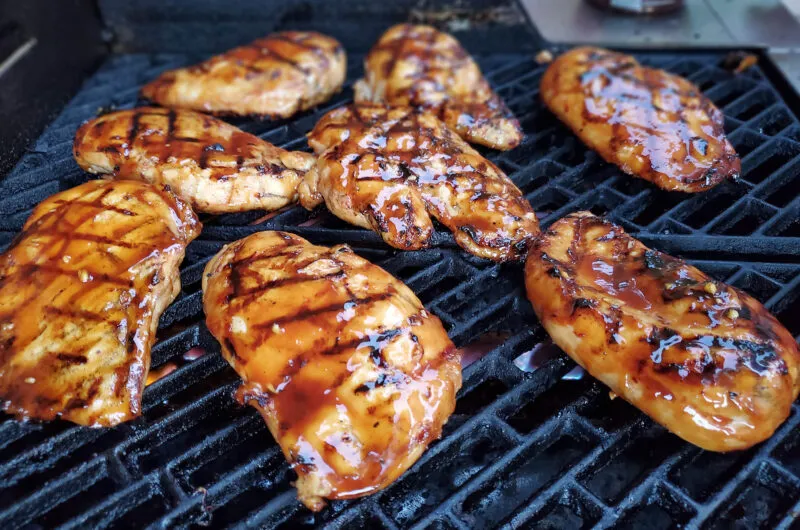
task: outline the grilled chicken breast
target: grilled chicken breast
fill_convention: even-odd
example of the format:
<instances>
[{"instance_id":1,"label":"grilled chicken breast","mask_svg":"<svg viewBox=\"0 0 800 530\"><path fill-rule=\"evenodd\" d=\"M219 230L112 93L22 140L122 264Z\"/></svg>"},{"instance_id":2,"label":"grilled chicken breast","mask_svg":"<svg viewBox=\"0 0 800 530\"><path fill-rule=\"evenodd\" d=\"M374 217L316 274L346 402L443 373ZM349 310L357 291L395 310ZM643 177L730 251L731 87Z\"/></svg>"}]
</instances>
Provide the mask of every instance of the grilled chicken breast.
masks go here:
<instances>
[{"instance_id":1,"label":"grilled chicken breast","mask_svg":"<svg viewBox=\"0 0 800 530\"><path fill-rule=\"evenodd\" d=\"M287 31L273 34L209 59L199 64L166 72L142 88L142 96L160 105L226 115L257 116L286 118L326 101L342 87L346 73L346 55L340 43L333 38L314 32Z\"/></svg>"},{"instance_id":2,"label":"grilled chicken breast","mask_svg":"<svg viewBox=\"0 0 800 530\"><path fill-rule=\"evenodd\" d=\"M330 248L315 246L296 236L281 232L260 232L227 246L208 263L203 278L204 304L208 327L222 345L222 354L245 381L236 394L242 403L249 403L260 412L297 475L298 498L312 511L323 509L326 499L343 499L365 496L389 485L419 458L426 446L440 436L442 426L454 409L455 395L461 384L460 353L454 348L438 318L428 313L410 289L385 271L363 259L344 246Z\"/></svg>"},{"instance_id":3,"label":"grilled chicken breast","mask_svg":"<svg viewBox=\"0 0 800 530\"><path fill-rule=\"evenodd\" d=\"M364 66L365 77L354 85L356 103L380 103L392 106L414 106L431 111L467 141L503 150L512 149L519 144L523 136L519 123L499 96L494 93L475 62L455 38L430 26L401 24L387 30L366 57Z\"/></svg>"},{"instance_id":4,"label":"grilled chicken breast","mask_svg":"<svg viewBox=\"0 0 800 530\"><path fill-rule=\"evenodd\" d=\"M560 219L532 245L525 271L528 296L543 325L553 339L574 360L619 395L682 438L707 450L727 451L747 448L769 437L787 417L800 388L800 353L793 337L757 300L734 288L714 280L683 261L648 248L615 225L584 211Z\"/></svg>"},{"instance_id":5,"label":"grilled chicken breast","mask_svg":"<svg viewBox=\"0 0 800 530\"><path fill-rule=\"evenodd\" d=\"M345 221L377 231L388 245L405 250L415 250L427 246L434 230L432 216L453 231L457 243L468 251L478 256L499 261L521 258L525 254L528 240L538 232L538 224L532 208L520 191L500 169L480 155L433 115L406 107L356 106L334 109L324 116L309 135L309 142L319 157L317 163L306 175L299 188L300 203L310 210L324 201L331 212Z\"/></svg>"},{"instance_id":6,"label":"grilled chicken breast","mask_svg":"<svg viewBox=\"0 0 800 530\"><path fill-rule=\"evenodd\" d=\"M222 213L255 210L275 210L295 201L297 185L314 160L310 154L286 151L220 120L196 112L144 107L107 114L83 124L76 133L73 150L77 163L87 172L125 179L136 179L167 186L191 204L197 212Z\"/></svg>"},{"instance_id":7,"label":"grilled chicken breast","mask_svg":"<svg viewBox=\"0 0 800 530\"><path fill-rule=\"evenodd\" d=\"M693 192L708 190L726 179L738 177L741 168L739 157L725 135L723 114L695 85L679 76L661 70L640 66L633 57L601 49L584 47L566 52L550 64L541 80L541 94L545 104L587 144L609 162L617 165L625 172L649 181L666 190Z\"/></svg>"},{"instance_id":8,"label":"grilled chicken breast","mask_svg":"<svg viewBox=\"0 0 800 530\"><path fill-rule=\"evenodd\" d=\"M187 244L199 234L200 225L190 208L170 193L141 182L92 181L50 197L36 207L10 249L0 256L0 400L3 410L23 419L49 420L60 417L84 426L112 426L140 415L142 394L150 363L150 354L160 315L180 291L179 267Z\"/></svg>"}]
</instances>

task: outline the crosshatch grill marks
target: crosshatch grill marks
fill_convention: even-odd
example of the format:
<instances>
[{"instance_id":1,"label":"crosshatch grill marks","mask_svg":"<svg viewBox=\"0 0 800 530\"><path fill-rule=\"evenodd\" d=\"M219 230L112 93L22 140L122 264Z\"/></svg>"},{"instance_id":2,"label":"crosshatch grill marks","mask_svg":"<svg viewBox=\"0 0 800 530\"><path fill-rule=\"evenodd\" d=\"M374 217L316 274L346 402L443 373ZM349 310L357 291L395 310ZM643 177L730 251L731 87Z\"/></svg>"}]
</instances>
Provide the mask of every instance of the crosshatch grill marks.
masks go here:
<instances>
[{"instance_id":1,"label":"crosshatch grill marks","mask_svg":"<svg viewBox=\"0 0 800 530\"><path fill-rule=\"evenodd\" d=\"M92 132L98 130L91 121L83 125L76 133L73 152L78 164L91 173L138 180L166 186L192 204L196 211L211 213L263 210L270 211L284 207L295 199L297 183L313 162L313 158L306 153L285 151L223 121L191 111L181 110L162 110L145 107L105 114L96 120L104 125L98 135ZM122 145L111 153L104 151L103 145L132 127L135 122L139 131L133 146ZM178 138L196 137L196 141L184 142Z\"/></svg>"},{"instance_id":2,"label":"crosshatch grill marks","mask_svg":"<svg viewBox=\"0 0 800 530\"><path fill-rule=\"evenodd\" d=\"M345 247L318 247L283 233L267 231L250 235L235 246L221 251L205 267L204 302L209 330L226 345L222 352L245 382L236 393L237 399L258 409L298 476L298 498L312 510L322 509L324 499L357 497L386 486L420 455L425 446L439 436L441 424L454 408L453 394L460 385L459 357L441 325L404 286ZM262 296L247 300L246 305L232 304L228 298L236 282L248 277L243 288L272 286L275 272L301 276L311 274L313 279L292 284L289 298L276 291L261 290ZM288 243L301 251L295 257L253 261L253 253L260 256L284 255ZM229 263L245 264L253 270L238 271Z\"/></svg>"},{"instance_id":3,"label":"crosshatch grill marks","mask_svg":"<svg viewBox=\"0 0 800 530\"><path fill-rule=\"evenodd\" d=\"M389 28L370 51L365 61L365 77L354 85L356 103L379 103L391 106L410 106L428 111L437 116L467 141L505 150L515 147L522 139L522 131L517 121L503 102L492 90L474 61L453 36L426 25L400 24Z\"/></svg>"},{"instance_id":4,"label":"crosshatch grill marks","mask_svg":"<svg viewBox=\"0 0 800 530\"><path fill-rule=\"evenodd\" d=\"M177 271L187 243L199 233L199 223L188 207L168 193L140 182L93 180L52 197L39 206L12 247L0 257L0 296L4 315L0 316L0 393L3 410L18 417L50 420L62 418L87 427L113 426L137 416L155 330L161 312L177 294ZM132 232L142 237L136 244L123 244ZM107 203L118 207L113 210L104 208ZM122 245L112 244L118 237Z\"/></svg>"},{"instance_id":5,"label":"crosshatch grill marks","mask_svg":"<svg viewBox=\"0 0 800 530\"><path fill-rule=\"evenodd\" d=\"M257 50L260 54L275 60L280 64L284 64L306 76L311 75L312 71L295 60L290 58L277 51L271 44L270 39L265 39L253 44L253 48ZM268 69L264 69L256 64L251 65L247 65L247 68L256 73L263 73L273 69L273 65ZM296 42L289 40L285 41L297 46Z\"/></svg>"},{"instance_id":6,"label":"crosshatch grill marks","mask_svg":"<svg viewBox=\"0 0 800 530\"><path fill-rule=\"evenodd\" d=\"M739 157L726 137L722 113L689 81L661 70L640 66L632 57L596 48L575 48L559 56L548 68L542 78L541 87L543 102L573 131L608 162L616 164L627 173L647 180L666 190L688 192L707 191L725 180L738 178L741 169Z\"/></svg>"},{"instance_id":7,"label":"crosshatch grill marks","mask_svg":"<svg viewBox=\"0 0 800 530\"><path fill-rule=\"evenodd\" d=\"M165 72L142 88L142 97L164 106L206 112L218 115L255 116L274 118L286 118L327 100L340 89L345 77L346 61L344 50L336 40L316 32L284 32L272 34L212 57L201 63Z\"/></svg>"},{"instance_id":8,"label":"crosshatch grill marks","mask_svg":"<svg viewBox=\"0 0 800 530\"><path fill-rule=\"evenodd\" d=\"M387 529L434 525L466 517L488 527L501 520L514 524L562 524L566 516L577 525L613 527L655 512L663 523L701 528L707 521L767 528L789 526L795 521L785 499L797 495L795 445L799 417L797 407L786 426L755 452L710 456L679 442L619 399L608 400L607 389L586 376L579 380L559 380L573 366L559 355L525 377L509 360L534 348L544 338L522 296L506 291L508 268L468 257L440 227L433 249L411 253L391 251L374 233L342 227L341 221L320 216L313 227L297 227L309 215L294 207L250 228L253 216L225 215L211 218L206 241L197 241L183 264L185 281L209 257L205 247L238 239L246 230L287 229L328 245L349 241L358 252L396 273L446 322L459 347L490 329L510 330L505 343L465 371L465 387L459 397L459 412L447 423L445 437L392 487L367 498L340 502L313 517L287 491L294 476L254 414L228 414L230 369L219 370L219 344L203 338L202 311L181 301L199 294L199 283L187 283L162 334L170 339L154 345L154 368L183 355L188 347L203 346L209 354L182 367L144 392L148 417L137 431L116 430L108 437L70 434L72 452L58 448L59 434L20 426L7 419L0 426L6 441L0 467L13 484L2 491L15 501L0 506L1 524L12 527L57 522L76 527L95 526L124 511L131 526L180 526L211 521L212 526L244 524L301 528L368 524ZM731 192L726 186L696 199L669 196L602 163L542 108L536 84L544 69L527 53L476 56L491 84L523 121L528 136L517 150L488 154L523 190L547 225L576 209L592 207L642 235L649 246L699 260L700 269L768 300L795 335L800 332L793 310L796 247L793 201L796 193L789 185L797 143L797 122L758 64L743 75L732 75L718 67L725 54L686 52L636 54L642 61L688 77L725 110L728 136L746 161L742 182ZM32 205L59 186L73 185L76 168L57 163L67 157L75 129L95 108L114 100L120 108L135 104L130 78L147 79L154 70L187 64L193 57L132 55L111 57L46 132L38 145L0 185L0 247L11 243ZM322 111L296 122L245 121L242 127L295 146ZM522 479L535 481L530 492L503 488ZM466 473L471 477L458 489L449 481ZM108 461L125 472L109 479ZM45 463L26 456L44 451L49 455ZM758 223L748 223L752 211L763 214ZM157 483L148 478L169 468ZM755 498L762 510L745 508ZM199 485L208 489L205 497L194 492ZM741 207L758 201L757 211ZM492 312L498 305L516 310ZM351 56L356 72L361 58ZM90 456L75 461L77 451ZM75 488L62 488L65 479Z\"/></svg>"},{"instance_id":9,"label":"crosshatch grill marks","mask_svg":"<svg viewBox=\"0 0 800 530\"><path fill-rule=\"evenodd\" d=\"M332 213L349 222L378 232L389 245L406 250L417 250L428 245L434 231L432 218L437 219L455 233L457 243L474 254L499 261L515 259L524 252L525 243L539 229L532 208L513 183L499 168L484 158L432 115L409 107L388 108L375 105L353 105L331 111L319 121L308 138L318 154L315 170L308 173L298 190L301 204L310 209L324 201Z\"/></svg>"}]
</instances>

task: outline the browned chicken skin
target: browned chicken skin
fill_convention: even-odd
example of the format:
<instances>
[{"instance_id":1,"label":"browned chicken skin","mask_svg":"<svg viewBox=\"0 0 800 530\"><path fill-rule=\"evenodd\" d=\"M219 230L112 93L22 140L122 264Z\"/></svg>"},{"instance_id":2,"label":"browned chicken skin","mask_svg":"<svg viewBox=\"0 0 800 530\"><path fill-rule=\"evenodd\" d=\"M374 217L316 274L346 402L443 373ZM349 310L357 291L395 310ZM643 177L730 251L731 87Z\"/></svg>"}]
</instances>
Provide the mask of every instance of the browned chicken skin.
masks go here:
<instances>
[{"instance_id":1,"label":"browned chicken skin","mask_svg":"<svg viewBox=\"0 0 800 530\"><path fill-rule=\"evenodd\" d=\"M741 291L714 280L681 260L648 248L615 225L584 211L560 219L533 244L526 265L526 285L529 298L543 325L557 345L595 377L677 435L702 448L715 451L744 449L768 438L787 417L800 388L800 353L793 337L759 302Z\"/></svg>"},{"instance_id":2,"label":"browned chicken skin","mask_svg":"<svg viewBox=\"0 0 800 530\"><path fill-rule=\"evenodd\" d=\"M341 45L333 38L314 32L287 31L273 34L209 59L196 65L166 72L142 88L142 96L154 102L167 107L189 109L217 114L274 117L286 118L326 101L342 87L346 73L346 55Z\"/></svg>"},{"instance_id":3,"label":"browned chicken skin","mask_svg":"<svg viewBox=\"0 0 800 530\"><path fill-rule=\"evenodd\" d=\"M455 38L430 26L401 24L387 30L367 56L365 62L365 77L354 85L356 103L381 103L393 106L414 106L431 111L467 141L503 150L512 149L519 144L523 136L519 123L499 96L494 93L475 62Z\"/></svg>"},{"instance_id":4,"label":"browned chicken skin","mask_svg":"<svg viewBox=\"0 0 800 530\"><path fill-rule=\"evenodd\" d=\"M689 192L706 191L726 179L739 177L741 161L725 135L723 114L696 86L683 78L664 71L639 65L633 57L597 48L582 47L574 49L558 57L548 68L541 81L541 94L545 104L591 148L598 152L606 161L617 165L625 172L647 180L666 190Z\"/></svg>"},{"instance_id":5,"label":"browned chicken skin","mask_svg":"<svg viewBox=\"0 0 800 530\"><path fill-rule=\"evenodd\" d=\"M405 107L386 108L379 106L356 105L335 109L324 116L309 135L309 143L318 155L317 164L306 175L298 190L302 206L311 209L324 201L331 212L350 223L375 230L391 246L405 250L415 250L427 246L434 229L431 216L453 231L457 243L468 251L478 256L499 261L521 258L525 254L528 240L538 232L538 224L533 209L510 179L498 168L480 155L433 115Z\"/></svg>"},{"instance_id":6,"label":"browned chicken skin","mask_svg":"<svg viewBox=\"0 0 800 530\"><path fill-rule=\"evenodd\" d=\"M49 420L59 417L86 426L112 426L141 414L141 398L150 363L150 354L160 315L181 289L178 270L186 245L199 234L201 226L189 207L171 194L141 182L92 181L46 199L33 212L10 249L0 257L0 395L3 410L22 418Z\"/></svg>"},{"instance_id":7,"label":"browned chicken skin","mask_svg":"<svg viewBox=\"0 0 800 530\"><path fill-rule=\"evenodd\" d=\"M343 499L364 496L387 487L418 459L427 446L441 435L441 428L454 409L455 395L461 385L460 356L437 318L426 311L410 289L380 268L361 258L344 245L331 248L315 246L296 236L281 232L260 232L227 246L208 263L203 278L204 304L209 330L221 342L223 355L244 380L236 397L258 409L297 475L298 498L313 511L323 509L326 499Z\"/></svg>"},{"instance_id":8,"label":"browned chicken skin","mask_svg":"<svg viewBox=\"0 0 800 530\"><path fill-rule=\"evenodd\" d=\"M220 120L196 112L144 107L106 114L82 125L76 133L73 150L75 159L82 168L93 174L110 175L118 178L143 180L158 185L165 185L190 203L197 212L222 213L264 209L274 210L296 201L296 187L315 159L310 154L286 151Z\"/></svg>"}]
</instances>

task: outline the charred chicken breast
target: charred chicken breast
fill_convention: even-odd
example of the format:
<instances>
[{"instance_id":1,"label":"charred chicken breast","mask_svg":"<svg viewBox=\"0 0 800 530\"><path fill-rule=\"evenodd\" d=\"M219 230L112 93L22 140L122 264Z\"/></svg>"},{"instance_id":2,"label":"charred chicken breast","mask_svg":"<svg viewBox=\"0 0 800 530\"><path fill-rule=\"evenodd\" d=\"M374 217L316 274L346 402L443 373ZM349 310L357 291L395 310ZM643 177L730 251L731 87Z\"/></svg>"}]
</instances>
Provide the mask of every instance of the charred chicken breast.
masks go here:
<instances>
[{"instance_id":1,"label":"charred chicken breast","mask_svg":"<svg viewBox=\"0 0 800 530\"><path fill-rule=\"evenodd\" d=\"M199 64L166 72L142 88L142 96L159 105L225 115L257 116L286 118L326 101L342 87L346 73L346 56L343 48L336 39L314 32L288 31L273 34L209 59Z\"/></svg>"},{"instance_id":2,"label":"charred chicken breast","mask_svg":"<svg viewBox=\"0 0 800 530\"><path fill-rule=\"evenodd\" d=\"M433 115L407 107L355 106L337 108L324 116L309 135L309 143L318 155L318 162L306 175L299 188L300 203L310 210L324 201L330 211L345 221L377 231L388 245L405 250L415 250L427 246L434 230L432 216L452 231L458 244L475 255L499 261L519 258L525 254L528 240L538 232L538 224L532 208L520 191L502 171L479 154Z\"/></svg>"},{"instance_id":3,"label":"charred chicken breast","mask_svg":"<svg viewBox=\"0 0 800 530\"><path fill-rule=\"evenodd\" d=\"M641 66L633 57L597 48L575 48L562 55L550 64L541 80L541 96L547 106L591 148L598 152L603 159L618 166L625 172L649 181L666 190L689 192L706 191L726 179L739 177L741 163L738 156L725 135L723 114L695 85L681 77L661 70Z\"/></svg>"},{"instance_id":4,"label":"charred chicken breast","mask_svg":"<svg viewBox=\"0 0 800 530\"><path fill-rule=\"evenodd\" d=\"M757 301L741 291L715 280L679 259L648 248L615 225L584 211L560 219L532 245L525 271L528 296L543 325L553 339L575 361L621 396L677 435L707 450L727 451L747 448L769 437L787 417L800 388L800 354L793 336Z\"/></svg>"},{"instance_id":5,"label":"charred chicken breast","mask_svg":"<svg viewBox=\"0 0 800 530\"><path fill-rule=\"evenodd\" d=\"M467 141L503 150L512 149L519 144L523 136L519 123L499 96L494 93L475 62L455 38L430 26L401 24L388 29L369 53L364 63L365 77L354 85L356 103L380 103L392 106L413 106L431 111Z\"/></svg>"},{"instance_id":6,"label":"charred chicken breast","mask_svg":"<svg viewBox=\"0 0 800 530\"><path fill-rule=\"evenodd\" d=\"M187 244L199 234L200 225L190 208L170 193L141 182L92 181L50 197L36 207L10 249L0 256L0 400L3 410L22 419L50 420L59 417L86 426L112 426L141 414L141 398L150 363L150 354L160 315L180 291L179 267Z\"/></svg>"},{"instance_id":7,"label":"charred chicken breast","mask_svg":"<svg viewBox=\"0 0 800 530\"><path fill-rule=\"evenodd\" d=\"M299 500L312 510L321 510L325 499L346 499L370 494L389 485L418 459L427 446L440 436L442 426L454 409L455 395L461 384L460 354L449 339L439 319L427 312L410 289L383 270L361 258L344 245L331 248L314 246L302 238L283 232L260 232L225 247L208 264L203 277L204 305L209 329L222 345L222 354L244 380L236 397L258 409L296 474Z\"/></svg>"},{"instance_id":8,"label":"charred chicken breast","mask_svg":"<svg viewBox=\"0 0 800 530\"><path fill-rule=\"evenodd\" d=\"M296 188L305 172L313 163L313 157L307 153L286 151L213 117L193 112L145 107L106 114L84 124L76 132L73 150L76 161L85 170L91 173L125 179L143 180L158 185L167 185L200 212L221 213L255 210L274 210L296 201Z\"/></svg>"}]
</instances>

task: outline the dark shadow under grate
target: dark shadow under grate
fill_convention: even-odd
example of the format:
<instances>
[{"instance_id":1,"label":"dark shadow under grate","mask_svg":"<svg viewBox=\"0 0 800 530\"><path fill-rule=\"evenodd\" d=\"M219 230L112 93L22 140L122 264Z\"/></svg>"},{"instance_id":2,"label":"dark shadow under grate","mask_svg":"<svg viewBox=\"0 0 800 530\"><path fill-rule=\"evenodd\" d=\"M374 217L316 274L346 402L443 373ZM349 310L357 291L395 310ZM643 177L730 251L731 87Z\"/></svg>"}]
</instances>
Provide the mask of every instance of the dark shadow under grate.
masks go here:
<instances>
[{"instance_id":1,"label":"dark shadow under grate","mask_svg":"<svg viewBox=\"0 0 800 530\"><path fill-rule=\"evenodd\" d=\"M728 455L709 454L679 440L620 400L610 400L606 388L587 377L577 380L561 379L575 364L559 353L531 373L517 369L514 359L547 340L525 299L519 265L496 265L463 254L447 232L437 232L433 249L410 254L387 249L375 234L352 227L323 212L307 212L296 206L264 220L263 211L207 218L202 236L190 246L182 270L183 291L162 319L153 358L154 370L174 362L178 368L146 389L143 418L104 432L63 423L21 424L4 417L0 423L0 519L4 527L138 527L243 526L293 528L315 525L348 528L539 526L548 528L704 526L789 526L800 506L800 444L795 428L800 420L797 409L771 440L747 452ZM236 405L230 395L238 382L202 323L200 280L205 261L225 243L264 229L288 229L321 244L346 242L405 281L443 321L456 343L464 346L491 332L508 338L465 371L458 408L445 429L445 437L432 445L419 462L389 489L362 500L334 502L316 517L296 503L292 473L256 411ZM508 153L486 153L520 185L546 225L574 210L587 209L613 218L652 246L682 256L714 276L751 292L777 314L796 337L800 332L800 199L800 125L759 68L734 76L721 68L722 55L686 54L642 54L642 60L688 76L725 110L729 136L743 157L743 179L695 197L668 193L621 173L584 148L538 101L538 83L544 68L525 55L493 55L479 59L486 74L520 119L528 135L520 147ZM157 55L114 56L96 73L0 186L0 249L8 245L35 204L47 196L87 180L71 157L72 136L79 123L110 104L122 109L136 105L138 87L163 70L192 62L194 57ZM303 136L324 112L349 100L349 87L322 108L283 122L234 120L237 125L285 148L307 149ZM180 360L194 346L210 353L189 363ZM350 57L350 83L360 71L360 58Z\"/></svg>"}]
</instances>

